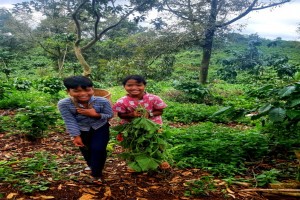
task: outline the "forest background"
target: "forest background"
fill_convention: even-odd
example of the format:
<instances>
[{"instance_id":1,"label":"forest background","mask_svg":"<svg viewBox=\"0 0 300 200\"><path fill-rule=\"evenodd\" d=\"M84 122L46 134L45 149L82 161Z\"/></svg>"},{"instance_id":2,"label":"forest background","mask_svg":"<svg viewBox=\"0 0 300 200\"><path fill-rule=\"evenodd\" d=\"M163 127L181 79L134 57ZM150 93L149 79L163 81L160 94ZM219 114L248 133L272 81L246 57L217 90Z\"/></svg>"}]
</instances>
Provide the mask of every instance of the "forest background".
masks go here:
<instances>
[{"instance_id":1,"label":"forest background","mask_svg":"<svg viewBox=\"0 0 300 200\"><path fill-rule=\"evenodd\" d=\"M64 133L63 122L57 113L56 104L59 99L67 97L61 80L66 76L83 74L93 79L96 88L107 89L112 95L112 103L126 93L120 85L122 78L129 74L141 74L148 80L147 91L159 95L169 104L163 115L165 133L168 137L170 161L173 167L182 169L197 168L207 171L210 175L191 184L182 195L190 196L207 195L213 190L211 186L215 177L221 178L228 186L234 182L246 182L256 187L267 187L276 181L287 182L296 182L300 179L298 162L296 156L300 148L300 50L300 43L296 41L285 41L279 37L273 40L265 39L256 34L244 35L233 33L230 24L239 20L250 12L284 4L289 1L179 1L124 1L118 4L112 1L42 1L36 0L16 4L12 10L0 9L0 107L0 130L2 139L17 137L36 142L51 136ZM56 153L30 151L19 154L6 153L11 147L4 142L1 147L3 158L0 162L0 180L4 182L4 186L17 186L18 190L25 193L48 190L51 184L49 176L56 180L63 180L67 178L67 170L80 168L80 164L69 167L67 163L76 163L76 156L56 161ZM139 24L145 20L146 13L154 8L162 12L159 18L152 20L151 24L145 27ZM116 133L113 132L109 151L119 144L114 137ZM36 23L35 12L40 12L43 18ZM40 176L41 172L45 173L45 180ZM38 162L33 167L28 163ZM3 197L8 193L0 191Z\"/></svg>"}]
</instances>

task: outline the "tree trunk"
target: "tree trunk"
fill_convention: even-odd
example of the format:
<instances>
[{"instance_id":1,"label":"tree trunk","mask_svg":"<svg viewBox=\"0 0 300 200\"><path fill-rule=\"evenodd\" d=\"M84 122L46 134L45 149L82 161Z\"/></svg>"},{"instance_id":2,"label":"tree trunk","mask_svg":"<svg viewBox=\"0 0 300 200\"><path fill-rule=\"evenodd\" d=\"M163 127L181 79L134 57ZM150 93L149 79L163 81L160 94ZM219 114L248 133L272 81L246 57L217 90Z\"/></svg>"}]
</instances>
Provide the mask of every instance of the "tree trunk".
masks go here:
<instances>
[{"instance_id":1,"label":"tree trunk","mask_svg":"<svg viewBox=\"0 0 300 200\"><path fill-rule=\"evenodd\" d=\"M213 40L216 29L216 24L217 10L218 0L211 0L210 5L211 6L210 10L210 14L207 26L205 32L204 45L203 43L202 49L203 53L201 62L200 71L200 83L205 84L207 83L208 72L211 55L212 50Z\"/></svg>"},{"instance_id":2,"label":"tree trunk","mask_svg":"<svg viewBox=\"0 0 300 200\"><path fill-rule=\"evenodd\" d=\"M74 50L75 48L75 54L79 62L83 68L83 75L87 77L89 77L91 74L91 69L89 65L86 61L82 54L81 49L81 48L75 45Z\"/></svg>"},{"instance_id":3,"label":"tree trunk","mask_svg":"<svg viewBox=\"0 0 300 200\"><path fill-rule=\"evenodd\" d=\"M213 31L205 36L205 43L202 48L203 53L201 62L200 71L200 83L205 84L207 83L208 74L209 66L211 55L213 41L214 33L214 29Z\"/></svg>"}]
</instances>

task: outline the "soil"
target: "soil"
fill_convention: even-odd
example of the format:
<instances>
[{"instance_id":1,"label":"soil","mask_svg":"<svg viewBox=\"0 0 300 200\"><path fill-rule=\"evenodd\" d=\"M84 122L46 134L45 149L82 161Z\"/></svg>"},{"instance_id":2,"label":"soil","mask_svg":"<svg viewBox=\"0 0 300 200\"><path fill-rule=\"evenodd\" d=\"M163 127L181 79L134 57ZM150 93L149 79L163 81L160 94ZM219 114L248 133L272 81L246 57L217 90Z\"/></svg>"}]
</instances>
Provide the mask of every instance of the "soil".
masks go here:
<instances>
[{"instance_id":1,"label":"soil","mask_svg":"<svg viewBox=\"0 0 300 200\"><path fill-rule=\"evenodd\" d=\"M31 152L46 151L59 157L57 158L64 158L71 155L78 157L74 163L69 163L65 160L64 166L74 166L74 169L68 172L69 178L65 180L51 180L51 187L46 191L42 191L26 194L19 191L10 184L6 183L0 183L0 194L6 199L16 199L20 200L37 199L79 200L96 199L144 200L159 200L192 199L218 200L225 199L257 200L276 199L293 200L297 198L278 196L266 196L266 194L259 192L245 192L241 190L249 187L237 185L226 186L225 182L219 179L215 178L214 182L217 189L204 195L197 197L188 197L184 195L188 187L187 183L210 174L200 169L177 169L176 167L166 170L159 170L155 172L141 173L131 172L124 161L117 157L121 150L120 146L115 145L112 153L107 160L104 172L105 183L101 185L89 184L83 178L88 176L88 171L81 170L86 167L79 151L73 144L69 136L64 132L62 127L60 131L56 129L45 138L35 142L31 142L19 134L8 135L7 133L0 133L0 157L2 161L9 160L16 157L20 160L29 156Z\"/></svg>"}]
</instances>

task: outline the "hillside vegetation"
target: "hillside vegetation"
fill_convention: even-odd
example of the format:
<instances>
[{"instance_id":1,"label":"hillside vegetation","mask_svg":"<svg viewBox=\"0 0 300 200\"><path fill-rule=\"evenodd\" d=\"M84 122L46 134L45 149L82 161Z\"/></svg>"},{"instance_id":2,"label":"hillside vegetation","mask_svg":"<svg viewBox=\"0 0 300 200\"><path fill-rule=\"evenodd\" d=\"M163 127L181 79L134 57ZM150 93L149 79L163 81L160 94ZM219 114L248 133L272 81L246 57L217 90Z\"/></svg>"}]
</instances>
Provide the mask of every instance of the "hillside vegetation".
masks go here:
<instances>
[{"instance_id":1,"label":"hillside vegetation","mask_svg":"<svg viewBox=\"0 0 300 200\"><path fill-rule=\"evenodd\" d=\"M91 77L95 83L95 87L108 90L112 95L112 103L125 94L120 82L127 74L141 74L147 78L147 92L159 95L168 105L163 114L163 130L168 136L167 140L170 145L167 150L170 155L169 161L174 171L168 172L150 172L146 174L131 175L126 172L128 177L121 175L128 185L113 185L115 179L109 180L111 193L102 188L100 193L93 194L95 198L105 197L115 199L118 191L123 199L137 197L152 199L150 185L139 196L133 188L129 189L131 184L137 189L136 180L143 181L143 175L150 183L152 174L156 181L163 181L164 187L172 187L176 182L174 178L180 179L181 188L174 195L163 199L172 199L181 197L194 199L208 197L224 199L236 197L242 199L243 195L254 196L258 199L265 199L255 190L251 190L249 194L241 189L268 189L275 183L289 183L294 195L299 195L300 167L296 155L300 148L300 42L262 39L257 34L246 36L231 33L224 39L215 41L207 84L199 84L199 69L201 54L195 45L180 47L175 50L163 49L162 41L150 32L144 33L140 32L129 36L120 36L96 45L92 51L88 52L92 71ZM80 176L74 177L69 174L84 168L83 163L76 148L72 146L56 107L58 100L67 96L61 80L66 76L82 74L81 68L73 56L68 56L62 68L57 68L55 59L38 46L26 46L26 51L13 48L7 44L0 45L0 79L0 136L1 140L0 181L0 198L4 198L11 194L33 196L47 195L57 199L54 188L59 188L64 184L76 184ZM117 173L122 161L117 155L118 143L116 139L117 132L111 130L111 138L108 150L110 154L109 169ZM64 197L70 199L77 199L85 193L81 186L73 190L74 197ZM117 117L113 122L113 126L118 123ZM122 188L132 192L126 193ZM157 186L154 182L152 187Z\"/></svg>"}]
</instances>

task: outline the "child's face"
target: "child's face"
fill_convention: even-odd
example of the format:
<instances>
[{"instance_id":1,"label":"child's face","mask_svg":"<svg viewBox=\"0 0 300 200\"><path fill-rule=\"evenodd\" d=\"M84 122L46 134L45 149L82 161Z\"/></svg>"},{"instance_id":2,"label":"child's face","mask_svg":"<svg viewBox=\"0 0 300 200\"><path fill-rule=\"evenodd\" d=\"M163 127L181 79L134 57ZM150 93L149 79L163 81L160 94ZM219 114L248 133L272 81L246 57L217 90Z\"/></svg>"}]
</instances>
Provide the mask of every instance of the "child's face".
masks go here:
<instances>
[{"instance_id":1,"label":"child's face","mask_svg":"<svg viewBox=\"0 0 300 200\"><path fill-rule=\"evenodd\" d=\"M94 93L93 87L87 87L84 89L80 87L78 87L74 89L70 89L67 91L69 95L76 99L79 102L85 103L88 102L93 95Z\"/></svg>"},{"instance_id":2,"label":"child's face","mask_svg":"<svg viewBox=\"0 0 300 200\"><path fill-rule=\"evenodd\" d=\"M126 83L124 87L125 89L131 97L142 97L144 93L145 87L146 86L142 83L143 82L139 83L135 80L133 79L129 79Z\"/></svg>"}]
</instances>

